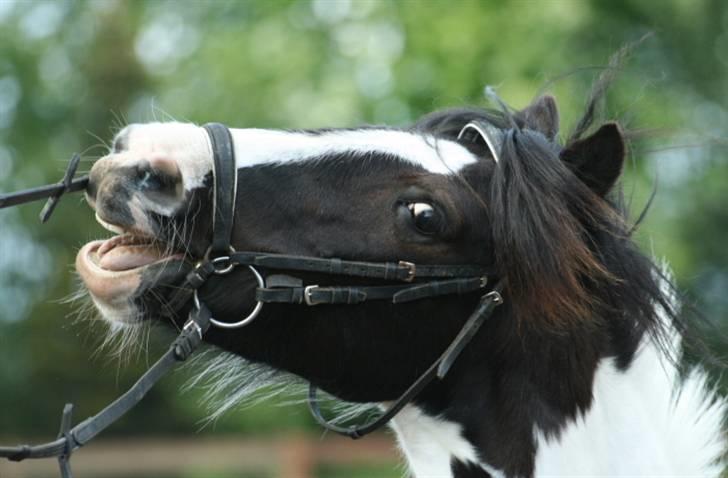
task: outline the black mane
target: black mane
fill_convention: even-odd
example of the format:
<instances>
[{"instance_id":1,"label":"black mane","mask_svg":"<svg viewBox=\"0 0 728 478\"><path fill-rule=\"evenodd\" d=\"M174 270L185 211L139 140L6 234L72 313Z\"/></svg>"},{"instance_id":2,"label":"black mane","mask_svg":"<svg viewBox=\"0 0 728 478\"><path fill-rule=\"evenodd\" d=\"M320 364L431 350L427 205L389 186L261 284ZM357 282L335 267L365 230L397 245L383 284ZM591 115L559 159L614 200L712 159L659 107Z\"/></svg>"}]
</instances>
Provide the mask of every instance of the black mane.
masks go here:
<instances>
[{"instance_id":1,"label":"black mane","mask_svg":"<svg viewBox=\"0 0 728 478\"><path fill-rule=\"evenodd\" d=\"M620 370L628 368L642 342L650 335L671 358L676 356L668 337L672 329L684 330L673 299L674 287L659 266L638 249L631 236L636 226L630 223L620 186L615 183L621 171L624 150L619 127L609 122L589 137L583 123L581 133L562 146L549 122L527 120L533 111L514 112L499 110L456 109L433 113L414 125L416 130L454 140L465 125L474 120L486 121L502 130L504 141L497 166L479 165L480 173L466 169L460 175L480 197L488 215L496 274L506 279L506 304L503 316L517 321L515 337L510 326L502 324L492 333L504 335L486 340L481 347L498 350L499 355L484 353L476 360L491 364L484 377L467 379L472 393L488 397L467 417L454 412L451 418L463 424L476 418L486 416L496 424L489 430L466 430L469 439L495 456L521 456L509 463L501 463L509 474L530 476L535 454L531 425L536 424L547 434L558 435L568 421L585 412L591 404L594 373L601 358L613 357ZM486 162L493 163L490 152L484 144L466 144ZM503 440L495 437L518 422L524 429ZM481 174L485 166L491 176ZM498 383L496 391L487 383ZM490 463L501 465L495 457Z\"/></svg>"},{"instance_id":2,"label":"black mane","mask_svg":"<svg viewBox=\"0 0 728 478\"><path fill-rule=\"evenodd\" d=\"M668 296L673 289L661 270L639 250L631 238L636 226L629 223L629 213L619 184L612 187L602 195L589 186L589 181L579 176L580 161L588 161L571 155L583 138L575 137L566 146L530 127L521 114L495 110L453 109L430 114L417 123L414 129L454 141L464 126L474 120L486 121L502 130L505 138L498 167L493 168L489 185L471 184L487 204L498 274L508 280L508 289L520 320L527 326L539 323L557 332L573 323L596 326L628 316L639 322L635 332L658 329L661 323L656 315L663 311L674 321L679 321ZM491 155L483 144L468 143L467 147L486 160Z\"/></svg>"}]
</instances>

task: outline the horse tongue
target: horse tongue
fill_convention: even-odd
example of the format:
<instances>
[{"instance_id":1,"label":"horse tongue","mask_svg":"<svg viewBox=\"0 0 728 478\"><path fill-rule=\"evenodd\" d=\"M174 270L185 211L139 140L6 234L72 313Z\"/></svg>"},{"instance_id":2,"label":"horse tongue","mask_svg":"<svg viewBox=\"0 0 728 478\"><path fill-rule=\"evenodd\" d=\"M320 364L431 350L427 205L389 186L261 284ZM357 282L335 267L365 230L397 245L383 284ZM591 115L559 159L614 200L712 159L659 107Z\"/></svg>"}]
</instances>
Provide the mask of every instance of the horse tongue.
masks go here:
<instances>
[{"instance_id":1,"label":"horse tongue","mask_svg":"<svg viewBox=\"0 0 728 478\"><path fill-rule=\"evenodd\" d=\"M136 268L156 262L164 257L161 253L158 248L147 245L122 245L117 246L101 255L99 262L99 266L104 269L112 271L122 271Z\"/></svg>"}]
</instances>

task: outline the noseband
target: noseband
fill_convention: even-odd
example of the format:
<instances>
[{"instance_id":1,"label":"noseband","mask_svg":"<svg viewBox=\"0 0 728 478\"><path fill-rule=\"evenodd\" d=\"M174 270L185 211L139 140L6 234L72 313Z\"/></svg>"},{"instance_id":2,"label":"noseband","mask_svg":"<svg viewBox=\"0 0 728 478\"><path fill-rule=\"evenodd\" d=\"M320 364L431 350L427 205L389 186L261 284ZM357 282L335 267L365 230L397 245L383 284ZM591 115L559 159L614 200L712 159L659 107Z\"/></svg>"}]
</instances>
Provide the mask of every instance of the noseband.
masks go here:
<instances>
[{"instance_id":1,"label":"noseband","mask_svg":"<svg viewBox=\"0 0 728 478\"><path fill-rule=\"evenodd\" d=\"M231 244L237 188L237 175L232 137L227 127L217 122L203 125L209 136L213 158L213 232L210 246L204 257L185 278L170 302L170 310L177 310L192 300L193 306L180 334L165 354L124 394L96 415L71 428L71 404L65 407L58 440L37 446L0 447L0 456L16 461L32 458L58 457L63 478L71 477L69 460L71 453L85 444L135 406L161 377L178 362L185 361L199 345L210 326L228 329L243 327L257 318L265 304L297 304L307 306L327 304L359 304L371 300L389 300L395 304L447 295L472 293L480 290L484 292L478 304L451 343L427 370L379 416L360 426L342 427L325 418L320 410L316 387L311 383L307 402L315 420L326 429L354 438L359 438L383 426L432 382L444 378L457 358L476 334L484 322L502 302L503 280L486 293L489 271L481 266L415 264L407 261L387 262L369 262L257 252L236 251ZM213 276L223 276L240 266L247 267L256 279L255 305L249 314L237 321L228 322L215 319L197 291ZM85 187L88 178L72 179L78 160L74 157L61 184L0 196L0 208L50 196L46 219L62 194ZM371 286L349 285L322 286L306 283L290 272L321 273L341 277L353 277L382 280L388 284ZM498 156L496 146L499 142L487 124L468 123L459 136L476 134L485 142L497 162Z\"/></svg>"}]
</instances>

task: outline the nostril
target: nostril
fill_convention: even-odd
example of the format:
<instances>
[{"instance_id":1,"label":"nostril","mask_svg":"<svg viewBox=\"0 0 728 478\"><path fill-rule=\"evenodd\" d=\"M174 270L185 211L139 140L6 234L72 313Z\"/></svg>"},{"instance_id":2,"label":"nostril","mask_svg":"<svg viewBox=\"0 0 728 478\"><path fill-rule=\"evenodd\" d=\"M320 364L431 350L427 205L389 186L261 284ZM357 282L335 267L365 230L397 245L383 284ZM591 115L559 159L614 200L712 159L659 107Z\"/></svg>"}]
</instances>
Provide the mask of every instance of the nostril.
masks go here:
<instances>
[{"instance_id":1,"label":"nostril","mask_svg":"<svg viewBox=\"0 0 728 478\"><path fill-rule=\"evenodd\" d=\"M143 191L160 191L164 189L165 185L164 177L151 169L140 169L137 174L137 178L136 179L138 188Z\"/></svg>"},{"instance_id":2,"label":"nostril","mask_svg":"<svg viewBox=\"0 0 728 478\"><path fill-rule=\"evenodd\" d=\"M149 160L150 167L154 170L159 171L171 177L182 179L181 178L180 170L175 161L168 158L161 158L157 157Z\"/></svg>"},{"instance_id":3,"label":"nostril","mask_svg":"<svg viewBox=\"0 0 728 478\"><path fill-rule=\"evenodd\" d=\"M181 192L182 184L182 179L175 162L170 160L157 158L148 161L144 161L137 167L134 182L137 189L145 194L151 199L159 199L160 195L168 199L177 197Z\"/></svg>"}]
</instances>

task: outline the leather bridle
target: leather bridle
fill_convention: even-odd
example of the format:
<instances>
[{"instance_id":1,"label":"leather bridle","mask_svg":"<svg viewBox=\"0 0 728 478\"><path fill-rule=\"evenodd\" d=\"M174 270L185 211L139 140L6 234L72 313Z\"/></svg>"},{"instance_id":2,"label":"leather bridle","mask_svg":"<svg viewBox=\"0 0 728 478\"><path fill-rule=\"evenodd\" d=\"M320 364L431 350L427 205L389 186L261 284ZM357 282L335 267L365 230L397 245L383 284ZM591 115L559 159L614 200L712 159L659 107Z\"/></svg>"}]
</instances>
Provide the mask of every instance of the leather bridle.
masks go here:
<instances>
[{"instance_id":1,"label":"leather bridle","mask_svg":"<svg viewBox=\"0 0 728 478\"><path fill-rule=\"evenodd\" d=\"M315 420L326 429L357 439L385 425L434 380L444 378L457 358L497 306L502 303L503 281L499 282L486 293L489 271L483 267L471 265L423 265L405 261L391 262L367 262L269 253L236 251L231 245L237 184L237 175L232 137L227 127L217 122L204 125L209 137L214 161L213 181L213 233L210 247L205 255L187 275L177 294L172 297L170 307L175 310L193 298L193 306L181 331L168 350L128 391L97 414L71 428L72 405L65 406L58 440L35 446L0 447L0 456L16 461L32 458L58 457L63 478L71 478L70 454L84 445L136 405L162 376L177 363L185 361L199 345L210 326L228 329L243 327L257 318L264 305L280 303L314 306L325 304L358 304L371 300L389 300L395 304L447 295L484 292L478 304L451 343L433 364L397 399L375 419L360 426L342 427L324 417L319 406L316 387L311 384L308 396L309 407ZM197 291L214 275L223 276L239 266L246 266L256 278L255 306L251 312L239 321L227 322L215 319ZM41 219L46 220L63 193L82 189L87 185L88 178L73 179L79 156L74 154L62 183L0 196L0 208L51 196ZM331 286L308 285L290 272L311 272L388 281L385 285L341 285ZM471 123L464 128L462 133L475 131L481 135L490 126ZM499 156L492 137L486 140L495 161ZM283 271L273 275L269 271Z\"/></svg>"}]
</instances>

